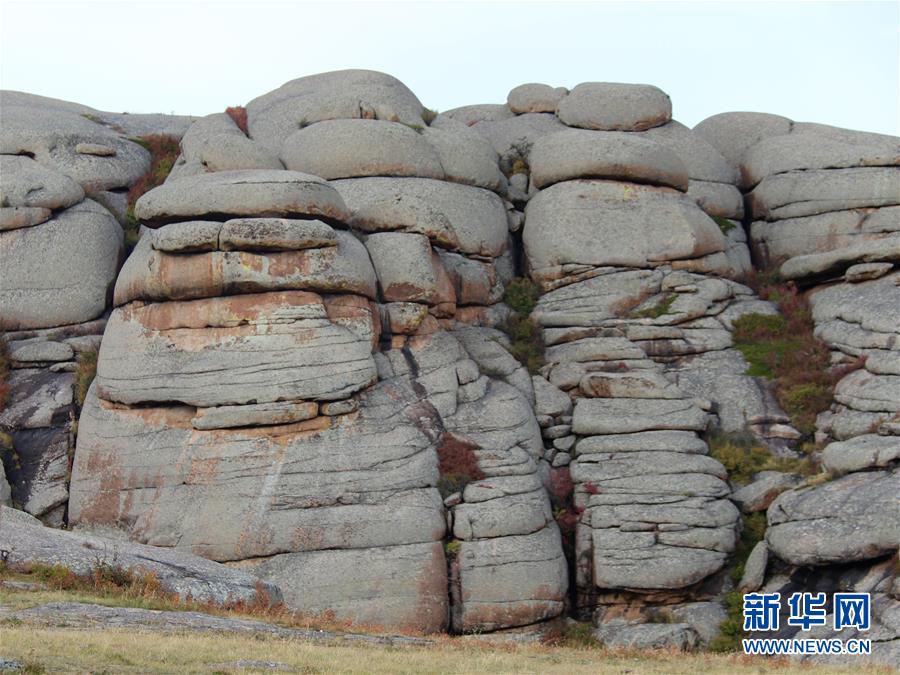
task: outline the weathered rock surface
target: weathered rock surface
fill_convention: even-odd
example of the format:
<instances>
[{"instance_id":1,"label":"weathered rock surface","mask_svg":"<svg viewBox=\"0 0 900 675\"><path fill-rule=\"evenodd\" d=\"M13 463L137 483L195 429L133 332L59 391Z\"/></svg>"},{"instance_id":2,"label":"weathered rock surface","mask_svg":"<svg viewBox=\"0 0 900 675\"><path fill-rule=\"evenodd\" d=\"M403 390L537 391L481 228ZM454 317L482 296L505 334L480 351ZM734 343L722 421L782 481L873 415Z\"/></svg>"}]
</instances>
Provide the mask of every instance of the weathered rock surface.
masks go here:
<instances>
[{"instance_id":1,"label":"weathered rock surface","mask_svg":"<svg viewBox=\"0 0 900 675\"><path fill-rule=\"evenodd\" d=\"M634 649L673 649L683 651L691 651L698 646L699 638L695 630L688 623L676 623L654 624L619 624L601 625L593 634L607 648Z\"/></svg>"},{"instance_id":2,"label":"weathered rock surface","mask_svg":"<svg viewBox=\"0 0 900 675\"><path fill-rule=\"evenodd\" d=\"M769 527L765 536L770 550L787 562L799 565L820 565L871 559L897 550L900 530L900 509L897 504L900 493L900 478L896 470L854 473L816 487L786 492L779 496L768 510Z\"/></svg>"},{"instance_id":3,"label":"weathered rock surface","mask_svg":"<svg viewBox=\"0 0 900 675\"><path fill-rule=\"evenodd\" d=\"M566 125L588 129L607 130L640 131L664 124L671 119L671 102L668 96L658 88L648 85L613 83L581 83L570 91L567 96L560 101L557 107L557 115Z\"/></svg>"},{"instance_id":4,"label":"weathered rock surface","mask_svg":"<svg viewBox=\"0 0 900 675\"><path fill-rule=\"evenodd\" d=\"M684 191L688 189L688 171L677 155L665 147L638 135L621 132L600 133L577 130L568 130L541 137L536 140L529 155L531 179L537 187L544 188L555 183L578 178L604 178L672 187Z\"/></svg>"},{"instance_id":5,"label":"weathered rock surface","mask_svg":"<svg viewBox=\"0 0 900 675\"><path fill-rule=\"evenodd\" d=\"M507 97L507 105L512 112L517 114L528 113L554 113L559 102L568 92L567 88L559 87L555 88L545 84L531 83L517 86L510 91Z\"/></svg>"},{"instance_id":6,"label":"weathered rock surface","mask_svg":"<svg viewBox=\"0 0 900 675\"><path fill-rule=\"evenodd\" d=\"M135 214L143 223L157 226L180 220L203 219L224 220L230 217L282 217L303 216L346 221L349 215L339 195L322 178L291 171L258 170L254 171L225 171L186 177L165 184L149 192L139 199L135 207Z\"/></svg>"},{"instance_id":7,"label":"weathered rock surface","mask_svg":"<svg viewBox=\"0 0 900 675\"><path fill-rule=\"evenodd\" d=\"M130 404L154 402L179 402L203 407L289 400L331 400L345 398L374 382L375 371L370 342L330 320L321 297L299 291L116 308L111 316L99 356L97 380L98 394L107 400Z\"/></svg>"},{"instance_id":8,"label":"weathered rock surface","mask_svg":"<svg viewBox=\"0 0 900 675\"><path fill-rule=\"evenodd\" d=\"M537 280L554 278L560 265L571 264L647 267L654 263L683 258L695 258L725 250L724 237L716 224L689 199L672 190L638 185L579 180L557 184L539 193L528 203L523 240L532 274Z\"/></svg>"},{"instance_id":9,"label":"weathered rock surface","mask_svg":"<svg viewBox=\"0 0 900 675\"><path fill-rule=\"evenodd\" d=\"M48 222L31 227L0 232L0 266L3 270L0 280L0 330L14 330L48 327L85 322L103 314L118 267L123 238L121 227L109 212L92 200L86 200L62 211Z\"/></svg>"},{"instance_id":10,"label":"weathered rock surface","mask_svg":"<svg viewBox=\"0 0 900 675\"><path fill-rule=\"evenodd\" d=\"M164 590L200 602L210 601L220 605L253 600L257 597L258 579L252 575L187 553L88 534L66 532L44 527L37 521L29 522L7 507L0 505L0 547L10 552L9 564L16 565L30 562L48 565L60 564L78 574L89 574L100 564L153 573ZM263 582L260 588L267 594L270 601L277 604L281 599L281 593L277 586Z\"/></svg>"}]
</instances>

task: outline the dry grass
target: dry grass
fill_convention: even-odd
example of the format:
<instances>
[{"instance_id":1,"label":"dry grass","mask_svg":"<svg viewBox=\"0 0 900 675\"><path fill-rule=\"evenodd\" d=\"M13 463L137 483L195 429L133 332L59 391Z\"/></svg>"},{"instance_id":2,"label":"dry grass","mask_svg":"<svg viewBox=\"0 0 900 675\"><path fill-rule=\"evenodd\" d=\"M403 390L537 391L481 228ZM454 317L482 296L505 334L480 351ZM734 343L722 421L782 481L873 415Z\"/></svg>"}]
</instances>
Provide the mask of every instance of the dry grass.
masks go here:
<instances>
[{"instance_id":1,"label":"dry grass","mask_svg":"<svg viewBox=\"0 0 900 675\"><path fill-rule=\"evenodd\" d=\"M87 632L63 629L3 626L4 657L16 659L29 665L31 672L181 673L266 672L263 667L247 664L242 668L238 662L255 661L282 664L301 673L614 673L678 674L683 673L727 674L734 673L841 673L847 669L805 666L791 663L784 659L718 655L686 655L668 652L611 652L596 648L571 648L536 645L517 646L491 645L447 637L433 647L379 647L336 644L326 645L299 640L262 636L251 637L217 634L172 634L115 630ZM853 666L856 672L889 672L889 670Z\"/></svg>"}]
</instances>

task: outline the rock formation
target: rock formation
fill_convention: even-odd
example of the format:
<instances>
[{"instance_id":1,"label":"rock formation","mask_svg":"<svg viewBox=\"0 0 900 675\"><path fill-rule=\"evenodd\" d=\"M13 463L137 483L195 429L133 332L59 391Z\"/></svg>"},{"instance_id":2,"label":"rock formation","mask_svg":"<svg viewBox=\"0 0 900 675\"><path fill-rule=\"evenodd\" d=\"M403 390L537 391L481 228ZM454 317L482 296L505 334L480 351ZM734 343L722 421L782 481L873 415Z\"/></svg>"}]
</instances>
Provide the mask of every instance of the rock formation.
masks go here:
<instances>
[{"instance_id":1,"label":"rock formation","mask_svg":"<svg viewBox=\"0 0 900 675\"><path fill-rule=\"evenodd\" d=\"M851 589L875 593L877 659L898 659L896 564L900 449L900 271L900 146L897 139L752 113L723 113L690 129L674 120L669 96L649 84L583 83L571 89L530 83L511 90L504 105L475 105L435 114L395 77L360 69L299 78L246 104L246 120L224 112L195 120L118 116L15 92L3 93L0 319L10 363L10 399L0 419L10 438L3 463L14 503L51 525L70 527L80 536L212 560L209 574L241 584L255 577L298 612L428 632L541 631L564 614L594 621L600 641L612 646L697 648L716 639L744 514L768 512L768 531L744 563L740 590ZM732 335L741 317L779 312L744 282L770 265L808 294L817 336L827 344L835 367L863 364L837 383L832 408L817 419L822 473L810 482L790 473L764 470L742 488L708 449L714 434L748 434L777 458L796 456L803 433L779 405L767 380L751 375ZM122 265L125 192L150 166L150 156L125 136L164 131L180 138L180 153L164 184L144 194L133 207L141 238ZM81 408L73 398L77 354L98 350L97 373ZM520 349L524 334L544 344L543 363ZM534 294L520 307L516 293Z\"/></svg>"}]
</instances>

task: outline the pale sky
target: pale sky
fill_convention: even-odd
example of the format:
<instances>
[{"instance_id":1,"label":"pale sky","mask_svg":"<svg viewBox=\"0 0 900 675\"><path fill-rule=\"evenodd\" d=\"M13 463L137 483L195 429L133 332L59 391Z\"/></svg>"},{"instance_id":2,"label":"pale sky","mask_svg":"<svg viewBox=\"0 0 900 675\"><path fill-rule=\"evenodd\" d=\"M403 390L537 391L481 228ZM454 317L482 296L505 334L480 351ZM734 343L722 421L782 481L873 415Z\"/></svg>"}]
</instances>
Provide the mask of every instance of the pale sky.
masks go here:
<instances>
[{"instance_id":1,"label":"pale sky","mask_svg":"<svg viewBox=\"0 0 900 675\"><path fill-rule=\"evenodd\" d=\"M318 3L282 2L16 2L1 0L0 5L0 86L75 101L103 110L203 115L244 103L295 77L344 68L365 68L389 72L406 83L426 106L442 111L465 104L503 102L510 88L528 81L571 87L582 81L639 82L655 84L671 95L675 118L691 126L717 111L746 110L778 113L799 121L812 121L899 135L900 2L415 2Z\"/></svg>"}]
</instances>

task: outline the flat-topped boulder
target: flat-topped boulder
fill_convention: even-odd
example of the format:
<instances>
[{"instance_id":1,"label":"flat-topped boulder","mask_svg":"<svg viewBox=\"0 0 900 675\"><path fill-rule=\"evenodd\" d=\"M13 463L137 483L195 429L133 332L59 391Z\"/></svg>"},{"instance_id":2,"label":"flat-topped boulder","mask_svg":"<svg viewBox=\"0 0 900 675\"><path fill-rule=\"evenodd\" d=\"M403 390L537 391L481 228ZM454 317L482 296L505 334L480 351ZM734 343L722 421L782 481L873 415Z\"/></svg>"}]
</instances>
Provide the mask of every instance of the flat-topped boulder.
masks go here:
<instances>
[{"instance_id":1,"label":"flat-topped boulder","mask_svg":"<svg viewBox=\"0 0 900 675\"><path fill-rule=\"evenodd\" d=\"M438 155L423 135L405 125L386 121L363 119L356 120L337 119L320 122L301 128L285 139L280 155L287 169L315 175L328 179L374 176L413 176L442 179L444 174Z\"/></svg>"},{"instance_id":2,"label":"flat-topped boulder","mask_svg":"<svg viewBox=\"0 0 900 675\"><path fill-rule=\"evenodd\" d=\"M544 136L536 140L529 155L531 179L539 189L559 182L579 178L602 178L667 186L686 191L688 186L688 176L687 169L677 155L665 147L637 135L624 132L597 132L572 129Z\"/></svg>"},{"instance_id":3,"label":"flat-topped boulder","mask_svg":"<svg viewBox=\"0 0 900 675\"><path fill-rule=\"evenodd\" d=\"M375 382L375 371L370 342L344 327L331 322L321 298L314 294L294 291L116 308L110 318L98 358L97 379L98 394L107 400L130 404L157 402L177 402L206 407L211 406L291 400L331 400L344 398Z\"/></svg>"},{"instance_id":4,"label":"flat-topped boulder","mask_svg":"<svg viewBox=\"0 0 900 675\"><path fill-rule=\"evenodd\" d=\"M365 178L336 181L332 183L351 212L350 224L356 229L366 232L399 231L423 234L443 248L469 254L497 257L506 247L507 227L506 211L501 199L487 190L435 180L416 178Z\"/></svg>"},{"instance_id":5,"label":"flat-topped boulder","mask_svg":"<svg viewBox=\"0 0 900 675\"><path fill-rule=\"evenodd\" d=\"M371 261L363 244L349 232L334 230L336 246L280 251L217 251L193 253L173 253L152 249L150 236L141 238L116 280L114 304L118 306L134 300L181 300L212 297L228 294L261 292L277 290L306 290L324 293L351 293L374 299L376 295L376 280Z\"/></svg>"},{"instance_id":6,"label":"flat-topped boulder","mask_svg":"<svg viewBox=\"0 0 900 675\"><path fill-rule=\"evenodd\" d=\"M593 266L612 265L631 267L646 267L666 261L694 258L725 250L725 239L717 224L702 212L693 201L674 190L633 184L580 180L559 183L544 190L530 200L527 206L523 242L533 276L539 280L552 277L560 266L574 263Z\"/></svg>"},{"instance_id":7,"label":"flat-topped boulder","mask_svg":"<svg viewBox=\"0 0 900 675\"><path fill-rule=\"evenodd\" d=\"M818 169L793 171L766 176L748 195L754 217L771 221L812 215L841 210L891 206L900 204L900 183L898 169L894 167L863 167L844 169Z\"/></svg>"},{"instance_id":8,"label":"flat-topped boulder","mask_svg":"<svg viewBox=\"0 0 900 675\"><path fill-rule=\"evenodd\" d=\"M769 508L766 540L771 551L783 560L796 565L821 565L871 559L897 551L900 528L900 511L897 506L897 497L900 492L900 474L896 470L854 473L812 488L792 490L781 494Z\"/></svg>"},{"instance_id":9,"label":"flat-topped boulder","mask_svg":"<svg viewBox=\"0 0 900 675\"><path fill-rule=\"evenodd\" d=\"M292 171L260 170L226 171L190 176L164 184L143 195L135 205L135 214L144 224L153 227L181 220L204 219L225 220L231 217L286 217L305 216L345 222L350 216L339 195L322 178Z\"/></svg>"},{"instance_id":10,"label":"flat-topped boulder","mask_svg":"<svg viewBox=\"0 0 900 675\"><path fill-rule=\"evenodd\" d=\"M193 123L185 133L180 142L182 155L172 172L172 178L207 172L260 169L284 169L283 165L276 155L260 144L247 137L230 116L224 113L216 113L200 119Z\"/></svg>"},{"instance_id":11,"label":"flat-topped boulder","mask_svg":"<svg viewBox=\"0 0 900 675\"><path fill-rule=\"evenodd\" d=\"M854 138L849 130L837 130L845 133L836 137L825 133L792 133L788 135L767 138L748 149L741 162L741 169L745 185L752 187L767 177L796 170L837 169L860 167L900 167L900 140L886 136L882 142L875 142L870 134L858 133L859 138Z\"/></svg>"},{"instance_id":12,"label":"flat-topped boulder","mask_svg":"<svg viewBox=\"0 0 900 675\"><path fill-rule=\"evenodd\" d=\"M565 125L588 129L632 131L641 131L664 124L671 119L671 100L663 91L652 85L598 82L581 83L570 91L557 105L557 115Z\"/></svg>"},{"instance_id":13,"label":"flat-topped boulder","mask_svg":"<svg viewBox=\"0 0 900 675\"><path fill-rule=\"evenodd\" d=\"M561 87L552 87L546 84L534 83L520 85L512 89L507 96L507 106L515 114L530 113L555 113L558 104L568 93L568 89Z\"/></svg>"},{"instance_id":14,"label":"flat-topped boulder","mask_svg":"<svg viewBox=\"0 0 900 675\"><path fill-rule=\"evenodd\" d=\"M276 155L280 153L284 141L300 127L324 120L345 119L374 119L413 125L423 125L423 106L416 96L400 80L387 74L370 70L353 69L327 72L295 79L268 93L254 99L247 104L248 125L251 138L261 143Z\"/></svg>"}]
</instances>

